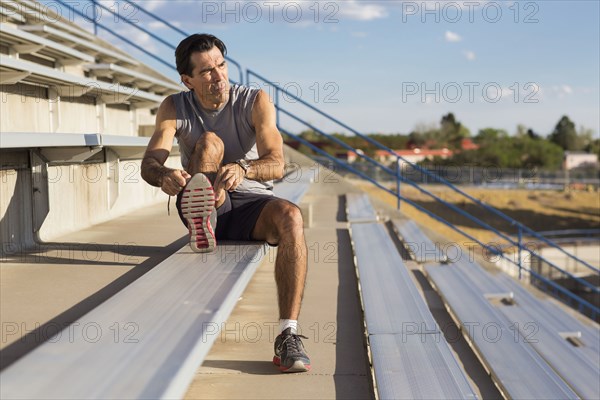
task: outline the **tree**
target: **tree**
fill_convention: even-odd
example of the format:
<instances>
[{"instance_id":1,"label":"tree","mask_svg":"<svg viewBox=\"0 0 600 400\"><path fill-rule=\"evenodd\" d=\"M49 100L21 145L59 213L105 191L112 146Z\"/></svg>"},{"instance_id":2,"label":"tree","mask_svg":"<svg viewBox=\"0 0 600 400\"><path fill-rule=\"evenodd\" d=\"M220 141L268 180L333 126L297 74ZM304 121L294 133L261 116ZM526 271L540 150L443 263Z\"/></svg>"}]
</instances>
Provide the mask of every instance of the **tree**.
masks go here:
<instances>
[{"instance_id":1,"label":"tree","mask_svg":"<svg viewBox=\"0 0 600 400\"><path fill-rule=\"evenodd\" d=\"M590 152L591 145L594 139L593 136L593 130L580 125L579 131L577 137L577 150L584 150Z\"/></svg>"},{"instance_id":2,"label":"tree","mask_svg":"<svg viewBox=\"0 0 600 400\"><path fill-rule=\"evenodd\" d=\"M474 139L475 143L482 145L493 144L495 141L507 138L509 133L502 129L489 128L485 128L478 131L477 135Z\"/></svg>"},{"instance_id":3,"label":"tree","mask_svg":"<svg viewBox=\"0 0 600 400\"><path fill-rule=\"evenodd\" d=\"M441 142L447 145L447 147L455 149L459 149L461 146L462 139L470 136L469 130L460 123L456 119L453 113L449 113L442 117L441 121L440 138L440 142Z\"/></svg>"},{"instance_id":4,"label":"tree","mask_svg":"<svg viewBox=\"0 0 600 400\"><path fill-rule=\"evenodd\" d=\"M551 142L556 144L565 150L578 150L578 136L575 128L575 124L565 115L559 121L554 129L554 131L550 134L549 139Z\"/></svg>"}]
</instances>

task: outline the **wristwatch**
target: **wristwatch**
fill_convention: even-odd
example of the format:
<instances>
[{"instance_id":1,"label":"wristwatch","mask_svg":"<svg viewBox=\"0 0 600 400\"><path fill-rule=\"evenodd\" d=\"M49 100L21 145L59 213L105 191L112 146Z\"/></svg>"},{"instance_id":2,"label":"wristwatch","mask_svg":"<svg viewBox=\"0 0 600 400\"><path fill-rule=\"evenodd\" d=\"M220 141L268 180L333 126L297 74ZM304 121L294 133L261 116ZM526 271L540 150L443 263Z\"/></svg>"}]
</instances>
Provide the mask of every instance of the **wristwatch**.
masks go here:
<instances>
[{"instance_id":1,"label":"wristwatch","mask_svg":"<svg viewBox=\"0 0 600 400\"><path fill-rule=\"evenodd\" d=\"M234 162L239 165L244 171L246 173L247 173L250 166L250 163L245 159L240 159Z\"/></svg>"}]
</instances>

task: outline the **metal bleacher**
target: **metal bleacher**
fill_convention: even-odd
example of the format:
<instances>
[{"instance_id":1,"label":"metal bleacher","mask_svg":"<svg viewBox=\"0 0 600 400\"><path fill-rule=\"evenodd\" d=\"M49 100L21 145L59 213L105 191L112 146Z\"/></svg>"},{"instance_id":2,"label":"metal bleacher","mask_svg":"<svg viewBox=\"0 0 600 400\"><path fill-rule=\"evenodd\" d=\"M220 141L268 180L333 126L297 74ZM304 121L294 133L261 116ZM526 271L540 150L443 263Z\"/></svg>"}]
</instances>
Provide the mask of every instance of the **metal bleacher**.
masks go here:
<instances>
[{"instance_id":1,"label":"metal bleacher","mask_svg":"<svg viewBox=\"0 0 600 400\"><path fill-rule=\"evenodd\" d=\"M135 329L135 340L116 340L109 334L92 343L81 337L74 339L64 335L56 341L49 340L2 372L1 398L17 399L57 398L66 399L129 398L169 399L182 397L212 345L220 330L269 248L265 242L221 242L213 253L200 254L192 252L187 245L73 324L121 324ZM308 178L294 183L284 181L275 185L274 194L298 204L310 184ZM79 368L84 359L86 368Z\"/></svg>"},{"instance_id":2,"label":"metal bleacher","mask_svg":"<svg viewBox=\"0 0 600 400\"><path fill-rule=\"evenodd\" d=\"M49 38L56 42L71 46L84 52L95 56L98 61L109 63L118 63L130 66L138 66L139 62L123 53L112 50L88 40L79 37L75 35L48 25L20 25L18 28L28 32L34 32L38 35Z\"/></svg>"},{"instance_id":3,"label":"metal bleacher","mask_svg":"<svg viewBox=\"0 0 600 400\"><path fill-rule=\"evenodd\" d=\"M363 306L378 396L383 399L410 398L440 398L454 399L477 398L426 304L420 295L395 245L383 224L376 221L376 215L366 194L348 193L347 198L347 208Z\"/></svg>"},{"instance_id":4,"label":"metal bleacher","mask_svg":"<svg viewBox=\"0 0 600 400\"><path fill-rule=\"evenodd\" d=\"M24 81L49 85L57 89L59 95L75 97L85 94L95 95L107 104L121 103L134 99L145 105L149 103L158 106L165 96L161 96L134 88L121 85L117 85L71 74L28 61L0 55L0 63L2 67L2 72L0 79L3 83L15 83ZM17 79L11 73L4 75L7 70L21 73ZM5 82L4 76L9 78ZM78 88L76 91L74 87Z\"/></svg>"},{"instance_id":5,"label":"metal bleacher","mask_svg":"<svg viewBox=\"0 0 600 400\"><path fill-rule=\"evenodd\" d=\"M347 201L347 214L348 222L352 223L367 222L373 222L378 220L377 214L370 202L368 195L364 193L348 193L346 197Z\"/></svg>"},{"instance_id":6,"label":"metal bleacher","mask_svg":"<svg viewBox=\"0 0 600 400\"><path fill-rule=\"evenodd\" d=\"M130 84L138 88L151 91L163 95L177 93L185 89L184 87L167 81L158 79L148 75L114 64L109 64L103 63L101 64L88 64L83 66L83 68L94 76L99 77L106 77L113 78L119 82Z\"/></svg>"},{"instance_id":7,"label":"metal bleacher","mask_svg":"<svg viewBox=\"0 0 600 400\"><path fill-rule=\"evenodd\" d=\"M65 20L62 16L56 13L52 7L42 9L39 3L28 0L12 0L3 3L6 12L5 16L23 24L40 25L49 25L87 40L92 41L96 39L94 35Z\"/></svg>"},{"instance_id":8,"label":"metal bleacher","mask_svg":"<svg viewBox=\"0 0 600 400\"><path fill-rule=\"evenodd\" d=\"M0 5L0 14L2 17L2 21L6 20L10 21L11 20L19 23L23 23L25 22L25 18L20 14L15 12L15 11L8 8L3 5Z\"/></svg>"},{"instance_id":9,"label":"metal bleacher","mask_svg":"<svg viewBox=\"0 0 600 400\"><path fill-rule=\"evenodd\" d=\"M447 262L447 257L442 250L439 245L434 243L429 237L428 238L413 220L402 220L394 219L392 222L395 229L402 241L406 249L416 261L420 263L431 262Z\"/></svg>"},{"instance_id":10,"label":"metal bleacher","mask_svg":"<svg viewBox=\"0 0 600 400\"><path fill-rule=\"evenodd\" d=\"M462 259L447 265L426 265L425 270L430 280L445 302L449 310L461 328L468 341L504 395L509 398L596 398L600 390L598 382L600 355L590 344L598 341L598 330L594 334L573 318L568 318L566 313L557 306L538 299L515 282L508 284L510 278L501 274L491 275L475 262ZM575 335L582 341L581 346L570 344L569 335ZM588 333L582 337L582 330Z\"/></svg>"},{"instance_id":11,"label":"metal bleacher","mask_svg":"<svg viewBox=\"0 0 600 400\"><path fill-rule=\"evenodd\" d=\"M23 54L28 54L33 53L46 55L59 61L62 65L73 64L81 64L87 62L95 62L93 56L74 49L70 46L55 42L34 34L15 28L0 22L0 33L2 36L2 41L9 45L16 53Z\"/></svg>"}]
</instances>

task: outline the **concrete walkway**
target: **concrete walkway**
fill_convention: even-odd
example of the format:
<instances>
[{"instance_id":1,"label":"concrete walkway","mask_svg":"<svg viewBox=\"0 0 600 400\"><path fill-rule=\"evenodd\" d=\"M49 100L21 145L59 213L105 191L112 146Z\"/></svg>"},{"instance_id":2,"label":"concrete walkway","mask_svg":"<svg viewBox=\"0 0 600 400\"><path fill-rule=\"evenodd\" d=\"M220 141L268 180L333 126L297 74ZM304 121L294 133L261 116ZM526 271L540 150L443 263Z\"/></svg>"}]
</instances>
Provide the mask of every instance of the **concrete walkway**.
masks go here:
<instances>
[{"instance_id":1,"label":"concrete walkway","mask_svg":"<svg viewBox=\"0 0 600 400\"><path fill-rule=\"evenodd\" d=\"M303 341L311 358L312 368L310 372L298 374L282 374L272 363L274 337L278 334L278 315L274 277L275 250L260 267L219 335L186 395L186 399L334 399L365 399L374 398L365 342L363 335L363 322L357 290L356 276L347 225L344 221L344 205L339 195L345 192L344 185L312 184L303 201L313 205L313 225L305 231L309 257L309 271L300 321L301 333L309 338Z\"/></svg>"}]
</instances>

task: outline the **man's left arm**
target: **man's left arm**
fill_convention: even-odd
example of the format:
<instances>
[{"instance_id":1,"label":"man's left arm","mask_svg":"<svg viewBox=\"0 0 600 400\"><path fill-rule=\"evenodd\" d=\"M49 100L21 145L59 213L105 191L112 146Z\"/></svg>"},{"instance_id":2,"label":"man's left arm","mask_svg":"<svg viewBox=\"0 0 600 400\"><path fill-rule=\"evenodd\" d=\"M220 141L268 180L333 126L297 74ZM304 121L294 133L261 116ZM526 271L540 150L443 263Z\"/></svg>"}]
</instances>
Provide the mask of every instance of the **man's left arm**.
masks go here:
<instances>
[{"instance_id":1,"label":"man's left arm","mask_svg":"<svg viewBox=\"0 0 600 400\"><path fill-rule=\"evenodd\" d=\"M244 177L251 180L262 181L267 181L282 178L284 173L283 140L280 133L277 128L276 121L275 108L266 92L260 90L254 103L252 111L252 122L254 126L256 134L256 142L259 159L250 161L248 169L245 172L242 167L234 163L222 166L218 177L215 183L216 188L221 188L225 190L233 190L241 183Z\"/></svg>"},{"instance_id":2,"label":"man's left arm","mask_svg":"<svg viewBox=\"0 0 600 400\"><path fill-rule=\"evenodd\" d=\"M250 166L246 174L246 178L258 181L265 181L282 178L284 173L283 140L281 135L276 125L276 113L275 108L267 93L261 90L257 95L252 112L252 121L255 128L257 148L259 159L250 162Z\"/></svg>"}]
</instances>

